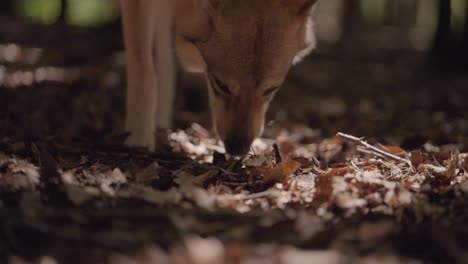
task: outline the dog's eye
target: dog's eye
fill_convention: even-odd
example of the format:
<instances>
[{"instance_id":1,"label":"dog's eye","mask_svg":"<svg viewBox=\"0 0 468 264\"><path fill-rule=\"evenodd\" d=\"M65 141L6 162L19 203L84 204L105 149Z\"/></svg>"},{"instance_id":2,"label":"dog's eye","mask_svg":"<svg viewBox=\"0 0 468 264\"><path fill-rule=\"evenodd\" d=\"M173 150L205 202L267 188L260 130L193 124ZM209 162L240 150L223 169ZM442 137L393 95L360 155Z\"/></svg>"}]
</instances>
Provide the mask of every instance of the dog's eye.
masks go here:
<instances>
[{"instance_id":1,"label":"dog's eye","mask_svg":"<svg viewBox=\"0 0 468 264\"><path fill-rule=\"evenodd\" d=\"M213 75L214 82L213 89L216 95L221 96L219 95L231 96L232 94L230 90L227 85L226 85L216 77L214 76Z\"/></svg>"},{"instance_id":2,"label":"dog's eye","mask_svg":"<svg viewBox=\"0 0 468 264\"><path fill-rule=\"evenodd\" d=\"M271 95L275 93L275 92L279 90L279 87L273 87L265 91L263 95L266 97Z\"/></svg>"}]
</instances>

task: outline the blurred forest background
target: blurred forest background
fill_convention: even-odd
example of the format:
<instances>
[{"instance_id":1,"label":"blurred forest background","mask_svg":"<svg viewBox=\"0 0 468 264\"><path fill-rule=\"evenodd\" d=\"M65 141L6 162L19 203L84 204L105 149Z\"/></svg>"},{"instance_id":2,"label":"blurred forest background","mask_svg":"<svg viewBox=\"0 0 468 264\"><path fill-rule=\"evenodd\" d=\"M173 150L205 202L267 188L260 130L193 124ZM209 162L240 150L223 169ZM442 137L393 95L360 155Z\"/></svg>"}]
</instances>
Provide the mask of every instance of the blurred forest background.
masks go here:
<instances>
[{"instance_id":1,"label":"blurred forest background","mask_svg":"<svg viewBox=\"0 0 468 264\"><path fill-rule=\"evenodd\" d=\"M279 122L300 122L329 134L342 131L364 136L386 137L408 148L418 147L427 140L447 144L456 143L463 147L468 128L466 124L468 89L468 0L323 0L314 14L319 45L317 50L305 61L293 68L288 81L278 96L270 113L270 119ZM55 133L67 138L86 137L121 131L124 112L124 90L122 45L119 15L119 4L117 0L1 0L0 5L0 99L1 105L0 121L5 125L0 128L0 136L34 136ZM181 114L177 117L177 124L182 127L193 121L209 126L203 80L195 77L181 74L179 85L181 90L177 104Z\"/></svg>"}]
</instances>

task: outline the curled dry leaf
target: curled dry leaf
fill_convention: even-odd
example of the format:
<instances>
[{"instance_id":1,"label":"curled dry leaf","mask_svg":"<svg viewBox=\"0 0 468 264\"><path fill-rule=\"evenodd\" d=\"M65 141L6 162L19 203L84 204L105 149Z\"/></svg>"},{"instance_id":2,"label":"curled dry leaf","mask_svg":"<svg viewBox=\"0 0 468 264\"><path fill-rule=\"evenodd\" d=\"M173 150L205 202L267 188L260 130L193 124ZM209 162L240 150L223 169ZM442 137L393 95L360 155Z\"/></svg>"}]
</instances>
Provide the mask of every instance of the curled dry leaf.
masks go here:
<instances>
[{"instance_id":1,"label":"curled dry leaf","mask_svg":"<svg viewBox=\"0 0 468 264\"><path fill-rule=\"evenodd\" d=\"M283 182L291 175L297 171L301 167L301 163L293 160L288 161L284 161L280 163L273 167L261 166L251 169L252 175L262 177L264 183Z\"/></svg>"}]
</instances>

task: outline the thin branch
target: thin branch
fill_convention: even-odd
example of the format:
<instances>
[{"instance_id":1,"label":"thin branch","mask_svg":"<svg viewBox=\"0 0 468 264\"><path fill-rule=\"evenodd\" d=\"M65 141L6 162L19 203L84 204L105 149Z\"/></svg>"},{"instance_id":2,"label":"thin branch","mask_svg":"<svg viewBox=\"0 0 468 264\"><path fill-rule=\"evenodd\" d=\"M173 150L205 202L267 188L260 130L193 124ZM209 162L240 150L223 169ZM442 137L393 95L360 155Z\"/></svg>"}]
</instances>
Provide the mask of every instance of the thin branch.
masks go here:
<instances>
[{"instance_id":1,"label":"thin branch","mask_svg":"<svg viewBox=\"0 0 468 264\"><path fill-rule=\"evenodd\" d=\"M399 161L404 162L411 166L412 167L411 161L405 158L403 158L383 150L369 144L365 139L356 137L354 136L339 132L337 135L338 136L349 140L355 142L368 150L373 154L380 157L384 157Z\"/></svg>"},{"instance_id":2,"label":"thin branch","mask_svg":"<svg viewBox=\"0 0 468 264\"><path fill-rule=\"evenodd\" d=\"M367 148L363 146L357 146L356 148L358 152L365 154L372 155L373 155L380 158L385 159L386 159L386 156L383 155L379 153L375 153L374 151L370 150Z\"/></svg>"},{"instance_id":3,"label":"thin branch","mask_svg":"<svg viewBox=\"0 0 468 264\"><path fill-rule=\"evenodd\" d=\"M267 190L267 191L260 192L247 195L244 196L243 199L246 200L254 199L259 198L263 198L268 196L273 193L272 192L271 190Z\"/></svg>"}]
</instances>

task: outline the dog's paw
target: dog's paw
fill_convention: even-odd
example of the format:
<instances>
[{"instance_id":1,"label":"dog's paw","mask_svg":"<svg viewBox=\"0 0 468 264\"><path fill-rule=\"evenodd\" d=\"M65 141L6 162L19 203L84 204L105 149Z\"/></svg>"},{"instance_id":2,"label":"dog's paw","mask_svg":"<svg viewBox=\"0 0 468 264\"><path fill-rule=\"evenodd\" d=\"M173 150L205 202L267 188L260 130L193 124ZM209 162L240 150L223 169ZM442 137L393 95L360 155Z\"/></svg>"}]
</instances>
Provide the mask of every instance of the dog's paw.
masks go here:
<instances>
[{"instance_id":1,"label":"dog's paw","mask_svg":"<svg viewBox=\"0 0 468 264\"><path fill-rule=\"evenodd\" d=\"M143 133L133 132L132 134L131 132L125 143L127 146L136 147L142 147L150 149L148 150L153 150L155 149L156 141L155 135L152 133Z\"/></svg>"}]
</instances>

